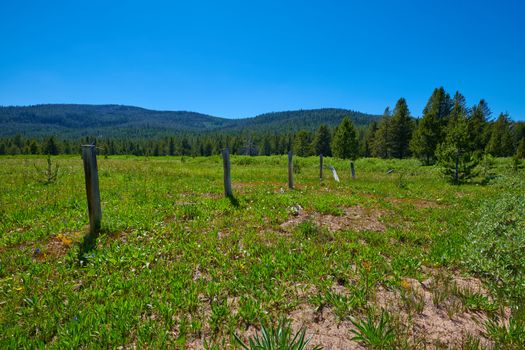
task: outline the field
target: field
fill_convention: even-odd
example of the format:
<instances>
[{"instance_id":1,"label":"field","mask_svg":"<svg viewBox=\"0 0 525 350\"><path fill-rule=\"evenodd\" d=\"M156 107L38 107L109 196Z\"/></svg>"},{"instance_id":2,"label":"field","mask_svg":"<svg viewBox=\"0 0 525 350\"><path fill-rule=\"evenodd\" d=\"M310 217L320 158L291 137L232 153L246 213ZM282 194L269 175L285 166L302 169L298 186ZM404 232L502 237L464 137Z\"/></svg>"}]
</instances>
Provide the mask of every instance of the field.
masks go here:
<instances>
[{"instance_id":1,"label":"field","mask_svg":"<svg viewBox=\"0 0 525 350\"><path fill-rule=\"evenodd\" d=\"M402 348L521 349L525 343L523 300L525 293L525 271L524 172L512 170L511 159L497 159L490 182L475 179L472 183L458 186L447 183L437 167L424 167L416 160L390 160L363 159L356 161L357 179L351 180L348 162L326 158L325 165L334 165L342 182L336 183L326 169L323 182L319 180L318 158L296 158L295 190L287 189L287 157L232 157L233 198L224 198L222 183L222 159L217 156L204 158L157 157L98 157L103 217L101 234L93 241L85 238L88 223L82 162L79 156L51 158L59 166L57 180L45 184L45 157L0 157L0 348L139 348L224 349L237 348L233 333L246 340L260 329L261 322L275 322L286 316L295 332L303 326L313 345L320 344L326 349Z\"/></svg>"}]
</instances>

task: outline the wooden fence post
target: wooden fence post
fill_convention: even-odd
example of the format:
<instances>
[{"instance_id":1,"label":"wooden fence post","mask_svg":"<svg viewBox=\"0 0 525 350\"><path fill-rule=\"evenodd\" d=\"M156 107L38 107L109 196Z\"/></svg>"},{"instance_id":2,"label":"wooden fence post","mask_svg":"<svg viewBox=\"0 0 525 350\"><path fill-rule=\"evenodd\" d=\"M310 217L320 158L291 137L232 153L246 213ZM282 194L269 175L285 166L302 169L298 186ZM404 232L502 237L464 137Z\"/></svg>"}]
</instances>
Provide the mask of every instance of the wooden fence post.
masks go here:
<instances>
[{"instance_id":1,"label":"wooden fence post","mask_svg":"<svg viewBox=\"0 0 525 350\"><path fill-rule=\"evenodd\" d=\"M229 150L230 149L226 148L223 151L223 157L224 179L224 192L226 197L232 197L233 195L231 184L230 167L230 163Z\"/></svg>"},{"instance_id":2,"label":"wooden fence post","mask_svg":"<svg viewBox=\"0 0 525 350\"><path fill-rule=\"evenodd\" d=\"M100 198L98 174L96 155L96 149L94 144L90 145L82 145L82 155L84 167L86 190L88 205L88 209L90 224L90 235L96 235L100 229L102 216Z\"/></svg>"},{"instance_id":3,"label":"wooden fence post","mask_svg":"<svg viewBox=\"0 0 525 350\"><path fill-rule=\"evenodd\" d=\"M335 181L338 182L340 182L340 180L335 169L331 164L329 167L331 171Z\"/></svg>"},{"instance_id":4,"label":"wooden fence post","mask_svg":"<svg viewBox=\"0 0 525 350\"><path fill-rule=\"evenodd\" d=\"M352 161L351 160L350 164L352 179L355 179L355 173L354 162Z\"/></svg>"},{"instance_id":5,"label":"wooden fence post","mask_svg":"<svg viewBox=\"0 0 525 350\"><path fill-rule=\"evenodd\" d=\"M320 177L321 182L323 178L323 155L321 152L320 157L320 167L319 169Z\"/></svg>"},{"instance_id":6,"label":"wooden fence post","mask_svg":"<svg viewBox=\"0 0 525 350\"><path fill-rule=\"evenodd\" d=\"M291 190L292 189L294 188L293 173L293 156L292 151L289 151L288 154L288 186Z\"/></svg>"}]
</instances>

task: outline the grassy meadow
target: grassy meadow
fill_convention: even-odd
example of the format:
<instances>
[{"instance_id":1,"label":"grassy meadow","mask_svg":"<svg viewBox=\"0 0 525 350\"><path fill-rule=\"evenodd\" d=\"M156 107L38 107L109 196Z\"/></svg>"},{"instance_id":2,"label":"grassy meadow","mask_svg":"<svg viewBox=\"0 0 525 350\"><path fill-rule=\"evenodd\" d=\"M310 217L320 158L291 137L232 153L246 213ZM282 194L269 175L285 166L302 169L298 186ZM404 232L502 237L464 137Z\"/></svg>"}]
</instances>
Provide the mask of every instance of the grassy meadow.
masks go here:
<instances>
[{"instance_id":1,"label":"grassy meadow","mask_svg":"<svg viewBox=\"0 0 525 350\"><path fill-rule=\"evenodd\" d=\"M51 159L59 167L56 181L45 183L45 157L0 157L0 349L43 348L115 348L238 349L234 334L245 340L259 331L261 323L287 318L295 332L303 327L312 339L310 345L321 345L326 349L400 348L521 349L525 341L525 327L522 297L525 293L525 230L523 202L525 197L524 170L513 171L510 159L496 159L492 179L456 186L446 182L437 166L424 167L416 160L357 159L355 179L351 179L348 161L325 158L325 166L334 165L342 182L336 184L327 168L320 182L317 158L295 158L295 190L287 189L287 156L255 157L233 156L231 170L234 198L224 198L221 157L99 157L98 164L103 217L102 230L94 243L84 239L88 221L82 161L79 156L58 156Z\"/></svg>"}]
</instances>

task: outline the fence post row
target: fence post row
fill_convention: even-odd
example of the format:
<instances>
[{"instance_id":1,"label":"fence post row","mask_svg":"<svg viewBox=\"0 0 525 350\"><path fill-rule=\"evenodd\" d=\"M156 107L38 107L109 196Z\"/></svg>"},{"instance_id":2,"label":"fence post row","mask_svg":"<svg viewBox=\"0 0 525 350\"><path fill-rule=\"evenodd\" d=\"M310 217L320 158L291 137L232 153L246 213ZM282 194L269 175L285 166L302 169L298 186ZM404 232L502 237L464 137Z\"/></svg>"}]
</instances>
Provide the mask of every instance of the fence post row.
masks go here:
<instances>
[{"instance_id":1,"label":"fence post row","mask_svg":"<svg viewBox=\"0 0 525 350\"><path fill-rule=\"evenodd\" d=\"M90 145L82 145L82 155L84 167L86 190L88 205L88 210L90 225L90 234L94 235L100 230L102 215L100 197L96 151L95 144Z\"/></svg>"},{"instance_id":2,"label":"fence post row","mask_svg":"<svg viewBox=\"0 0 525 350\"><path fill-rule=\"evenodd\" d=\"M354 162L352 161L351 160L350 164L352 179L355 179L355 173Z\"/></svg>"},{"instance_id":3,"label":"fence post row","mask_svg":"<svg viewBox=\"0 0 525 350\"><path fill-rule=\"evenodd\" d=\"M223 157L224 179L224 192L226 197L232 197L233 195L231 184L230 165L229 149L225 148L223 151Z\"/></svg>"},{"instance_id":4,"label":"fence post row","mask_svg":"<svg viewBox=\"0 0 525 350\"><path fill-rule=\"evenodd\" d=\"M289 151L288 154L288 186L291 190L292 189L294 188L293 173L293 156L292 151Z\"/></svg>"}]
</instances>

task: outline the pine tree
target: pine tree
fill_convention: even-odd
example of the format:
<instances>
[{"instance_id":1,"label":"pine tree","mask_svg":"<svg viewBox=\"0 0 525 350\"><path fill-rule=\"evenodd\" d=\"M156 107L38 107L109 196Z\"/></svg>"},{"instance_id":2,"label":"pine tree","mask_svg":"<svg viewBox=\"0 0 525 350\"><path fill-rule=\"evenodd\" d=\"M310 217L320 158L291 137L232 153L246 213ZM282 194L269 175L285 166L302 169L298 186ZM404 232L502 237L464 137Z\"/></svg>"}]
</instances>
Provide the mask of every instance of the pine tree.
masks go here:
<instances>
[{"instance_id":1,"label":"pine tree","mask_svg":"<svg viewBox=\"0 0 525 350\"><path fill-rule=\"evenodd\" d=\"M191 146L187 138L185 136L181 141L180 150L180 154L183 156L189 155L191 152L192 147Z\"/></svg>"},{"instance_id":2,"label":"pine tree","mask_svg":"<svg viewBox=\"0 0 525 350\"><path fill-rule=\"evenodd\" d=\"M510 156L514 153L514 149L512 140L511 129L511 122L508 115L502 113L494 123L492 126L491 136L487 146L487 152L496 157L505 157Z\"/></svg>"},{"instance_id":3,"label":"pine tree","mask_svg":"<svg viewBox=\"0 0 525 350\"><path fill-rule=\"evenodd\" d=\"M512 130L513 132L514 145L519 145L520 141L525 138L525 122L515 122L514 121Z\"/></svg>"},{"instance_id":4,"label":"pine tree","mask_svg":"<svg viewBox=\"0 0 525 350\"><path fill-rule=\"evenodd\" d=\"M392 152L392 156L396 158L403 158L409 155L409 146L413 129L412 120L410 117L410 113L405 98L400 98L396 104L391 121L391 132Z\"/></svg>"},{"instance_id":5,"label":"pine tree","mask_svg":"<svg viewBox=\"0 0 525 350\"><path fill-rule=\"evenodd\" d=\"M47 139L45 144L44 147L44 154L51 155L58 155L60 152L59 147L54 137L52 135L51 137Z\"/></svg>"},{"instance_id":6,"label":"pine tree","mask_svg":"<svg viewBox=\"0 0 525 350\"><path fill-rule=\"evenodd\" d=\"M332 151L334 156L338 158L347 159L356 159L358 155L358 145L355 128L349 118L350 117L345 117L337 128L334 135L332 143Z\"/></svg>"},{"instance_id":7,"label":"pine tree","mask_svg":"<svg viewBox=\"0 0 525 350\"><path fill-rule=\"evenodd\" d=\"M39 147L36 141L35 140L31 140L31 142L29 144L29 150L30 154L38 154L39 152Z\"/></svg>"},{"instance_id":8,"label":"pine tree","mask_svg":"<svg viewBox=\"0 0 525 350\"><path fill-rule=\"evenodd\" d=\"M316 156L322 154L325 156L332 156L331 145L331 136L329 128L323 123L318 129L315 135L312 148L313 148Z\"/></svg>"},{"instance_id":9,"label":"pine tree","mask_svg":"<svg viewBox=\"0 0 525 350\"><path fill-rule=\"evenodd\" d=\"M23 139L21 134L16 134L12 141L15 146L19 149L22 149L24 144Z\"/></svg>"},{"instance_id":10,"label":"pine tree","mask_svg":"<svg viewBox=\"0 0 525 350\"><path fill-rule=\"evenodd\" d=\"M210 156L212 155L213 147L210 141L208 139L203 145L203 156Z\"/></svg>"},{"instance_id":11,"label":"pine tree","mask_svg":"<svg viewBox=\"0 0 525 350\"><path fill-rule=\"evenodd\" d=\"M438 161L443 168L444 175L455 184L459 184L471 178L476 175L474 171L479 162L477 158L473 153L470 147L470 142L468 130L468 112L464 98L458 91L454 98L454 105L450 115L448 124L446 130L446 140L437 146L436 153Z\"/></svg>"},{"instance_id":12,"label":"pine tree","mask_svg":"<svg viewBox=\"0 0 525 350\"><path fill-rule=\"evenodd\" d=\"M272 153L271 143L268 135L266 135L263 139L262 147L260 147L260 150L259 155L270 156Z\"/></svg>"},{"instance_id":13,"label":"pine tree","mask_svg":"<svg viewBox=\"0 0 525 350\"><path fill-rule=\"evenodd\" d=\"M525 138L522 138L518 144L515 156L518 159L525 159Z\"/></svg>"},{"instance_id":14,"label":"pine tree","mask_svg":"<svg viewBox=\"0 0 525 350\"><path fill-rule=\"evenodd\" d=\"M479 103L479 104L472 107L468 122L468 132L472 150L481 152L485 150L488 140L488 136L491 136L488 132L488 119L490 118L491 112L486 102L483 98Z\"/></svg>"},{"instance_id":15,"label":"pine tree","mask_svg":"<svg viewBox=\"0 0 525 350\"><path fill-rule=\"evenodd\" d=\"M369 157L373 156L374 152L374 147L375 139L378 128L378 125L376 121L372 122L365 136L365 140L364 155L365 157Z\"/></svg>"},{"instance_id":16,"label":"pine tree","mask_svg":"<svg viewBox=\"0 0 525 350\"><path fill-rule=\"evenodd\" d=\"M294 138L293 149L294 153L298 156L305 157L310 155L311 153L311 144L310 137L308 132L304 130L300 130L302 131L297 132Z\"/></svg>"},{"instance_id":17,"label":"pine tree","mask_svg":"<svg viewBox=\"0 0 525 350\"><path fill-rule=\"evenodd\" d=\"M438 88L440 89L435 89L428 101L423 111L423 116L419 122L410 143L410 148L412 152L424 162L424 164L429 165L433 163L435 159L435 153L437 145L443 141L445 133L445 129L452 106L450 95L446 93L443 87Z\"/></svg>"},{"instance_id":18,"label":"pine tree","mask_svg":"<svg viewBox=\"0 0 525 350\"><path fill-rule=\"evenodd\" d=\"M170 156L174 156L175 154L175 145L174 138L172 137L170 137L169 142L168 153Z\"/></svg>"},{"instance_id":19,"label":"pine tree","mask_svg":"<svg viewBox=\"0 0 525 350\"><path fill-rule=\"evenodd\" d=\"M387 107L383 113L383 117L380 121L374 139L372 151L372 155L376 157L385 158L389 158L392 156L391 117L390 109Z\"/></svg>"},{"instance_id":20,"label":"pine tree","mask_svg":"<svg viewBox=\"0 0 525 350\"><path fill-rule=\"evenodd\" d=\"M159 143L155 143L155 144L152 154L154 156L160 156L161 154L160 150Z\"/></svg>"}]
</instances>

